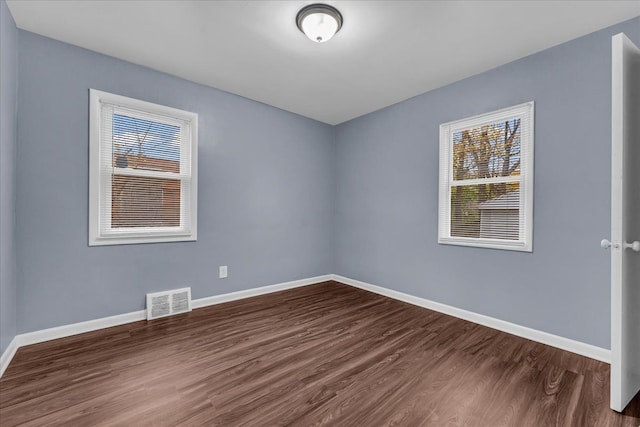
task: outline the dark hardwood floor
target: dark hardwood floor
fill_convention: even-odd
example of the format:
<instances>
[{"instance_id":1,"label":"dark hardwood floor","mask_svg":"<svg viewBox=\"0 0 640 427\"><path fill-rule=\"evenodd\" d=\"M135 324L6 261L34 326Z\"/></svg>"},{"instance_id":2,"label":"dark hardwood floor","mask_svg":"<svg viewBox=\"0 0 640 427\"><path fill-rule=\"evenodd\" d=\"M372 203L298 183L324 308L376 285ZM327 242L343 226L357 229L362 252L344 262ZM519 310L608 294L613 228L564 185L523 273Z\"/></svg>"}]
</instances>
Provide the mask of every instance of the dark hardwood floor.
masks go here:
<instances>
[{"instance_id":1,"label":"dark hardwood floor","mask_svg":"<svg viewBox=\"0 0 640 427\"><path fill-rule=\"evenodd\" d=\"M634 426L640 425L640 399L638 395L622 416L608 409L609 368L607 364L334 282L329 282L195 310L191 313L149 322L143 321L21 348L0 381L0 426L147 426L201 425L214 426L327 425L350 426Z\"/></svg>"}]
</instances>

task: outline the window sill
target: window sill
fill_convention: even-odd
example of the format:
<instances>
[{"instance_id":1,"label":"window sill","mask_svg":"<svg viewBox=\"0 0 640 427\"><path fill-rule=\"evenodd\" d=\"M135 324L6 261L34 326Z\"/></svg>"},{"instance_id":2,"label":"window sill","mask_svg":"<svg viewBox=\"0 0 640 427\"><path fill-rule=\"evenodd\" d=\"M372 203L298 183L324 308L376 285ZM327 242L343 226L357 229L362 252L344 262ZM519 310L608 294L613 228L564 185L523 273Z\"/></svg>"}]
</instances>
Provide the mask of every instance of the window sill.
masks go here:
<instances>
[{"instance_id":1,"label":"window sill","mask_svg":"<svg viewBox=\"0 0 640 427\"><path fill-rule=\"evenodd\" d=\"M89 246L123 245L130 244L162 243L197 241L197 236L192 233L191 234L171 235L139 236L90 237L89 242Z\"/></svg>"},{"instance_id":2,"label":"window sill","mask_svg":"<svg viewBox=\"0 0 640 427\"><path fill-rule=\"evenodd\" d=\"M439 238L437 243L441 244L461 246L472 247L485 248L514 251L527 252L533 252L531 242L511 241L497 241L493 239L481 239L459 238Z\"/></svg>"}]
</instances>

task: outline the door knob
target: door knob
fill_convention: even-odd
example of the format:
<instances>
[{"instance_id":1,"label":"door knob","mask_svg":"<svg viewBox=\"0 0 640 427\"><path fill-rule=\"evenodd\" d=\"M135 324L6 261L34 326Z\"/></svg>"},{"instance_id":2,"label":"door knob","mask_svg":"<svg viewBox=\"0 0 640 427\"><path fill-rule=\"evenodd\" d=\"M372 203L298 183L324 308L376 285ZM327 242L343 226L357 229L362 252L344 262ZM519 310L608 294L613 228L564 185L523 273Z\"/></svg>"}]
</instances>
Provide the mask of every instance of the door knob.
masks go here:
<instances>
[{"instance_id":1,"label":"door knob","mask_svg":"<svg viewBox=\"0 0 640 427\"><path fill-rule=\"evenodd\" d=\"M606 249L611 247L611 243L610 241L606 239L602 239L600 243L600 245L601 247Z\"/></svg>"},{"instance_id":2,"label":"door knob","mask_svg":"<svg viewBox=\"0 0 640 427\"><path fill-rule=\"evenodd\" d=\"M626 249L628 248L636 252L640 252L640 241L635 241L630 243L626 242L624 244L624 248Z\"/></svg>"},{"instance_id":3,"label":"door knob","mask_svg":"<svg viewBox=\"0 0 640 427\"><path fill-rule=\"evenodd\" d=\"M617 243L613 243L610 241L606 239L602 239L600 243L600 245L601 247L606 249L612 247L617 249L621 246Z\"/></svg>"},{"instance_id":4,"label":"door knob","mask_svg":"<svg viewBox=\"0 0 640 427\"><path fill-rule=\"evenodd\" d=\"M636 252L640 252L640 241L634 241L630 243L628 242L624 242L623 247L625 249L630 249ZM620 244L614 243L612 245L612 242L606 239L602 239L600 243L601 247L606 249L611 247L618 248Z\"/></svg>"}]
</instances>

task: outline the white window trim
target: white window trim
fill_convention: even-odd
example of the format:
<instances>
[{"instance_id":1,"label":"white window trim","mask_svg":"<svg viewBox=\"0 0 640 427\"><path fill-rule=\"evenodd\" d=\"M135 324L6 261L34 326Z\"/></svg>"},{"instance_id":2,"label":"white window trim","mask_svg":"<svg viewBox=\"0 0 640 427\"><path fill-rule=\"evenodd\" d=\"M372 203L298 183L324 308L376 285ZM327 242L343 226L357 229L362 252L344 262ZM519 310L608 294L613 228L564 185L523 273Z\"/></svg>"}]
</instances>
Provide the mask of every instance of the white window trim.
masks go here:
<instances>
[{"instance_id":1,"label":"white window trim","mask_svg":"<svg viewBox=\"0 0 640 427\"><path fill-rule=\"evenodd\" d=\"M93 89L90 89L89 170L89 246L131 244L188 241L197 241L197 178L198 114ZM111 203L111 185L102 186L101 177L102 160L100 135L101 127L101 110L100 106L102 102L142 111L164 117L179 119L189 123L189 130L188 135L183 135L182 143L190 146L191 167L189 203L190 207L190 230L185 230L181 227L158 227L138 228L119 231L102 231L100 228L102 212L107 212L110 216L110 209L101 209L102 205ZM118 170L118 174L161 178L165 177L176 178L176 174L157 171L138 171L133 169L112 167ZM180 193L184 195L184 187ZM182 180L182 187L186 182Z\"/></svg>"},{"instance_id":2,"label":"white window trim","mask_svg":"<svg viewBox=\"0 0 640 427\"><path fill-rule=\"evenodd\" d=\"M533 229L534 139L534 100L526 103L479 115L468 118L440 124L439 193L438 243L455 245L532 252ZM453 182L453 172L451 167L452 137L457 131L480 126L484 124L505 120L519 115L525 119L521 121L521 156L526 157L527 161L522 163L520 176L465 180L463 185L506 182L520 182L520 199L519 222L521 239L517 241L497 239L458 237L452 237L450 233L450 206L451 188L462 183Z\"/></svg>"}]
</instances>

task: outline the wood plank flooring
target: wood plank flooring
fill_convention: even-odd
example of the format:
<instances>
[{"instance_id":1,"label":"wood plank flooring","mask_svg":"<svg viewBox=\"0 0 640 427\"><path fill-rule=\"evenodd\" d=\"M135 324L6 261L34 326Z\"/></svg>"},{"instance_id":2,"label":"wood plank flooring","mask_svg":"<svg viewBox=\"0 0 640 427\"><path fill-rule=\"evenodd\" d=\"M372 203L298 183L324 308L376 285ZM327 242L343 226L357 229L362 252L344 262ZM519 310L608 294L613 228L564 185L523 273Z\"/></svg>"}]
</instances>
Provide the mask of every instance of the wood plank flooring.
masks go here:
<instances>
[{"instance_id":1,"label":"wood plank flooring","mask_svg":"<svg viewBox=\"0 0 640 427\"><path fill-rule=\"evenodd\" d=\"M0 381L0 426L219 426L324 425L347 426L640 426L640 395L636 397L622 416L608 409L609 368L607 364L341 284L329 282L199 309L187 314L149 322L143 321L21 348Z\"/></svg>"}]
</instances>

